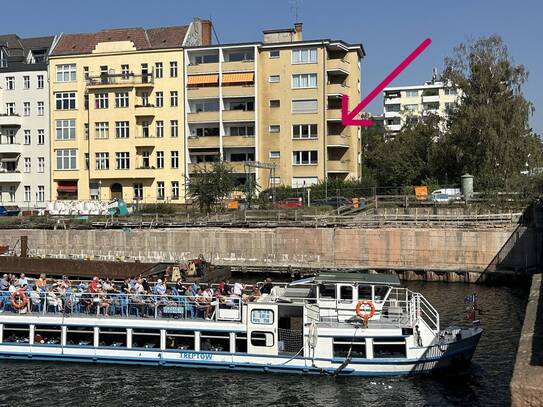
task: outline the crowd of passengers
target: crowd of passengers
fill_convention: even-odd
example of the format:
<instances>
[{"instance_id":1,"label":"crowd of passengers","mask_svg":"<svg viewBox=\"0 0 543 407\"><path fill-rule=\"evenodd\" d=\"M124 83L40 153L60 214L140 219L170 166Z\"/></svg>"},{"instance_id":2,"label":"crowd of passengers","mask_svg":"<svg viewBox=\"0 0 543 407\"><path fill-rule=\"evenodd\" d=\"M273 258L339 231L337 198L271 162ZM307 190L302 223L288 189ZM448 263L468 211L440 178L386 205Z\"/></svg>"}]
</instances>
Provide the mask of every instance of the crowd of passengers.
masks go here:
<instances>
[{"instance_id":1,"label":"crowd of passengers","mask_svg":"<svg viewBox=\"0 0 543 407\"><path fill-rule=\"evenodd\" d=\"M159 279L154 283L141 276L126 279L121 284L108 278L103 279L96 277L89 281L72 282L67 276L57 279L47 278L44 273L37 279L29 279L22 273L18 278L13 274L4 274L0 280L0 313L7 310L20 311L12 307L14 293L24 293L28 301L28 311L49 311L69 313L69 312L110 315L119 314L133 314L139 316L153 316L165 306L183 305L190 308L196 316L211 318L217 304L224 304L224 306L239 306L240 302L256 301L264 294L269 294L273 286L271 279L267 278L263 284L250 286L237 282L232 283L228 280L200 287L197 283L189 283L179 279L174 283Z\"/></svg>"}]
</instances>

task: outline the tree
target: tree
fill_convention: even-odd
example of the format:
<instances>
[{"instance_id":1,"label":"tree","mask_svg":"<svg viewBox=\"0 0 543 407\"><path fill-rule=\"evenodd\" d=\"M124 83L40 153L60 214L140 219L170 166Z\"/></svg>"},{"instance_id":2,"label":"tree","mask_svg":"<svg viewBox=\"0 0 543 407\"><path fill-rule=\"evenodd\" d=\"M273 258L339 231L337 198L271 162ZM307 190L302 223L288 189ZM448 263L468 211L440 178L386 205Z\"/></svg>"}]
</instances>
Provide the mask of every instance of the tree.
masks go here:
<instances>
[{"instance_id":1,"label":"tree","mask_svg":"<svg viewBox=\"0 0 543 407\"><path fill-rule=\"evenodd\" d=\"M209 211L213 205L230 196L235 187L235 178L229 165L222 161L212 163L211 168L198 168L191 176L188 191L189 196L197 200L201 211Z\"/></svg>"},{"instance_id":2,"label":"tree","mask_svg":"<svg viewBox=\"0 0 543 407\"><path fill-rule=\"evenodd\" d=\"M444 79L461 90L460 104L449 112L445 135L438 141L439 161L443 164L436 169L438 178L442 179L446 176L458 179L464 173L468 172L475 176L481 189L508 188L508 181L525 169L525 162L537 160L539 165L541 157L541 142L533 133L529 126L529 117L532 112L532 106L522 95L521 88L529 75L524 66L514 64L507 48L499 36L494 35L459 45L455 50L455 56L445 59Z\"/></svg>"}]
</instances>

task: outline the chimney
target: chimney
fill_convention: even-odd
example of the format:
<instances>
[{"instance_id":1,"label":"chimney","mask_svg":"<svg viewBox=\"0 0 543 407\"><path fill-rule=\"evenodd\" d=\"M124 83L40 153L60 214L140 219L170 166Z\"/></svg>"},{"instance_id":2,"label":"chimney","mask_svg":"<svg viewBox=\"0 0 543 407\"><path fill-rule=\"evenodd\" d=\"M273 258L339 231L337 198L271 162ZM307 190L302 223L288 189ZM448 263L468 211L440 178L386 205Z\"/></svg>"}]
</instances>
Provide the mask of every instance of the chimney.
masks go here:
<instances>
[{"instance_id":1,"label":"chimney","mask_svg":"<svg viewBox=\"0 0 543 407\"><path fill-rule=\"evenodd\" d=\"M302 29L303 23L299 22L296 22L294 25L295 33L294 37L294 41L302 41Z\"/></svg>"},{"instance_id":2,"label":"chimney","mask_svg":"<svg viewBox=\"0 0 543 407\"><path fill-rule=\"evenodd\" d=\"M212 43L212 24L211 20L201 20L201 45L211 45Z\"/></svg>"}]
</instances>

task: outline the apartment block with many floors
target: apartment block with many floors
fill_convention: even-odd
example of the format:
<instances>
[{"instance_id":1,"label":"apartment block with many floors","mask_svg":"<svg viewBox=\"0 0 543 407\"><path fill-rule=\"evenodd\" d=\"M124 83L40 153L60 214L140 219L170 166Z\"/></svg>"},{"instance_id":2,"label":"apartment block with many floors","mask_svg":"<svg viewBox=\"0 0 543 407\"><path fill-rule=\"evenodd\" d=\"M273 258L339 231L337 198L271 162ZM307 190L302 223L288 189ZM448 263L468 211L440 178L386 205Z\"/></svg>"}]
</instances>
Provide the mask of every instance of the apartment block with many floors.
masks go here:
<instances>
[{"instance_id":1,"label":"apartment block with many floors","mask_svg":"<svg viewBox=\"0 0 543 407\"><path fill-rule=\"evenodd\" d=\"M45 206L45 202L50 200L50 170L49 99L47 69L47 61L51 48L55 42L55 37L23 38L12 34L10 35L0 35L0 205L17 205L21 208L26 209Z\"/></svg>"},{"instance_id":2,"label":"apartment block with many floors","mask_svg":"<svg viewBox=\"0 0 543 407\"><path fill-rule=\"evenodd\" d=\"M121 198L130 202L134 200L147 203L162 202L181 202L185 196L186 174L185 169L184 104L185 92L183 80L184 61L182 46L210 44L211 23L206 20L195 19L190 25L147 29L139 28L111 29L93 33L61 35L49 61L50 80L51 116L52 198L76 200Z\"/></svg>"},{"instance_id":3,"label":"apartment block with many floors","mask_svg":"<svg viewBox=\"0 0 543 407\"><path fill-rule=\"evenodd\" d=\"M240 182L244 182L251 175L263 189L272 185L309 186L328 177L353 178L358 177L359 131L357 127L343 126L341 120L341 96L345 94L350 98L351 110L360 100L360 61L364 54L362 46L331 40L302 40L302 24L296 24L294 28L264 31L263 42L192 47L185 48L186 118L187 170L189 174L211 162L222 159L230 163ZM276 165L274 173L266 169L245 166L247 160Z\"/></svg>"},{"instance_id":4,"label":"apartment block with many floors","mask_svg":"<svg viewBox=\"0 0 543 407\"><path fill-rule=\"evenodd\" d=\"M460 90L440 79L439 79L435 71L431 80L426 82L422 85L391 87L385 88L383 92L384 98L384 122L386 131L392 136L399 132L403 126L411 120L416 119L429 114L436 114L445 119L447 114L447 110L456 106L459 102Z\"/></svg>"}]
</instances>

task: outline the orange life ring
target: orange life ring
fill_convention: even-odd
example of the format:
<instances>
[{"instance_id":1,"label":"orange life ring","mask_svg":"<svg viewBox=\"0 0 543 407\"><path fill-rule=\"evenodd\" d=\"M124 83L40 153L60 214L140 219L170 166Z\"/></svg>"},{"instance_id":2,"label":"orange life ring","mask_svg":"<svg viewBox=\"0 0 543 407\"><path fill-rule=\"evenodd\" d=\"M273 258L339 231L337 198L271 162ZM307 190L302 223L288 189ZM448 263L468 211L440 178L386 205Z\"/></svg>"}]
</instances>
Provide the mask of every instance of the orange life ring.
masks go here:
<instances>
[{"instance_id":1,"label":"orange life ring","mask_svg":"<svg viewBox=\"0 0 543 407\"><path fill-rule=\"evenodd\" d=\"M18 310L24 308L28 303L28 298L25 293L24 290L20 289L21 290L14 291L11 295L11 304L13 308ZM19 302L15 301L16 297L20 298L19 299Z\"/></svg>"},{"instance_id":2,"label":"orange life ring","mask_svg":"<svg viewBox=\"0 0 543 407\"><path fill-rule=\"evenodd\" d=\"M367 321L368 320L372 317L374 316L376 310L374 305L371 301L363 300L364 301L359 301L356 306L356 314L361 318ZM369 306L370 308L369 312L367 313L363 312L362 307L363 306Z\"/></svg>"}]
</instances>

